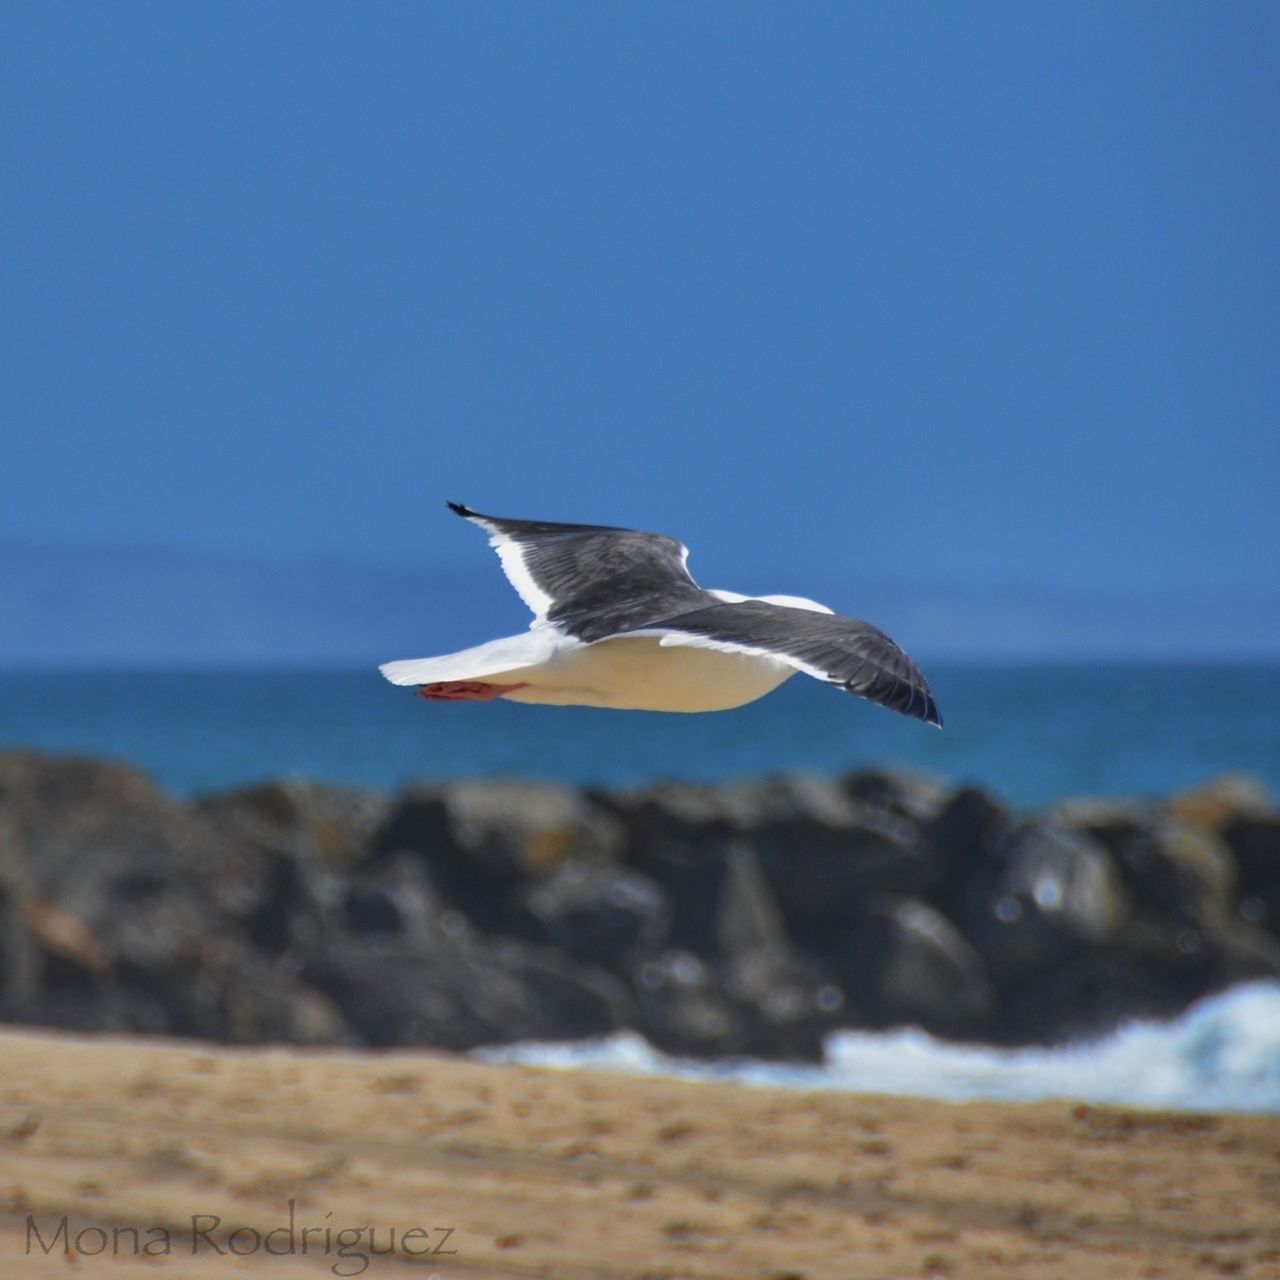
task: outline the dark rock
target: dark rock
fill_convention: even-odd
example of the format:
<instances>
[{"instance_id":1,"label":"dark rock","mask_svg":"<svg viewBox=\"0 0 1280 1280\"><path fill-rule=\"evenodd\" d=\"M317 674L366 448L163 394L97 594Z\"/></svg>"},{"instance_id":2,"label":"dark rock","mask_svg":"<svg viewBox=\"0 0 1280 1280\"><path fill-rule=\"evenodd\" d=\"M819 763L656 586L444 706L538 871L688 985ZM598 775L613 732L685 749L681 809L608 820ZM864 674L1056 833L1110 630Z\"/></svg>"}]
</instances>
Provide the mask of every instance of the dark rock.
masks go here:
<instances>
[{"instance_id":1,"label":"dark rock","mask_svg":"<svg viewBox=\"0 0 1280 1280\"><path fill-rule=\"evenodd\" d=\"M159 982L155 974L139 975L137 984L165 1008L171 1033L234 1043L264 1043L319 1044L341 1042L351 1039L346 1020L330 1000L302 980L292 965L277 964L232 938L211 938L198 962Z\"/></svg>"},{"instance_id":2,"label":"dark rock","mask_svg":"<svg viewBox=\"0 0 1280 1280\"><path fill-rule=\"evenodd\" d=\"M1231 915L1235 897L1235 869L1229 848L1213 831L1188 825L1156 806L1127 806L1108 801L1074 801L1057 807L1052 816L1066 828L1084 834L1111 853L1137 915L1164 920L1171 929L1199 928L1220 929Z\"/></svg>"},{"instance_id":3,"label":"dark rock","mask_svg":"<svg viewBox=\"0 0 1280 1280\"><path fill-rule=\"evenodd\" d=\"M110 981L65 985L55 980L47 982L37 994L18 995L9 991L0 996L0 1020L17 1024L73 1031L124 1034L174 1034L171 1017L163 1004L137 988Z\"/></svg>"},{"instance_id":4,"label":"dark rock","mask_svg":"<svg viewBox=\"0 0 1280 1280\"><path fill-rule=\"evenodd\" d=\"M270 782L201 798L193 807L239 843L289 852L316 865L343 870L354 867L366 859L375 835L385 821L391 804L383 794L357 788L318 784L302 780Z\"/></svg>"},{"instance_id":5,"label":"dark rock","mask_svg":"<svg viewBox=\"0 0 1280 1280\"><path fill-rule=\"evenodd\" d=\"M455 936L467 930L465 918L442 899L426 866L412 854L400 853L361 868L346 888L340 922L342 930L352 935L395 935L411 941L431 938L441 930Z\"/></svg>"},{"instance_id":6,"label":"dark rock","mask_svg":"<svg viewBox=\"0 0 1280 1280\"><path fill-rule=\"evenodd\" d=\"M990 830L954 900L955 919L997 973L1014 975L1031 967L1060 963L1079 948L1103 944L1122 928L1129 913L1121 879L1108 852L1085 836L1036 819L1001 824Z\"/></svg>"},{"instance_id":7,"label":"dark rock","mask_svg":"<svg viewBox=\"0 0 1280 1280\"><path fill-rule=\"evenodd\" d=\"M1201 787L1174 797L1167 806L1174 817L1184 824L1220 837L1233 858L1236 876L1235 918L1280 936L1280 817L1271 806L1264 788L1247 777L1229 776L1215 779Z\"/></svg>"},{"instance_id":8,"label":"dark rock","mask_svg":"<svg viewBox=\"0 0 1280 1280\"><path fill-rule=\"evenodd\" d=\"M217 915L219 882L235 860L235 852L205 821L162 793L138 772L116 766L74 759L48 760L35 756L12 754L0 757L0 808L19 901L49 904L84 927L112 965L124 964L143 971L163 971L186 963L197 954L209 922L210 904Z\"/></svg>"},{"instance_id":9,"label":"dark rock","mask_svg":"<svg viewBox=\"0 0 1280 1280\"><path fill-rule=\"evenodd\" d=\"M301 781L267 783L201 799L195 807L237 852L236 860L220 890L228 915L238 921L254 945L272 954L307 950L322 944L329 931L325 922L345 896L347 879L369 858L369 848L390 807L385 796L353 788L325 786Z\"/></svg>"},{"instance_id":10,"label":"dark rock","mask_svg":"<svg viewBox=\"0 0 1280 1280\"><path fill-rule=\"evenodd\" d=\"M766 1058L821 1059L823 1034L837 1024L845 1005L844 995L829 967L821 964L812 954L793 945L786 931L782 912L752 850L741 846L730 849L725 880L717 910L716 935L723 989L740 1009L749 1053Z\"/></svg>"},{"instance_id":11,"label":"dark rock","mask_svg":"<svg viewBox=\"0 0 1280 1280\"><path fill-rule=\"evenodd\" d=\"M881 804L852 800L839 782L804 776L795 776L713 788L669 783L619 800L616 810L627 831L626 861L667 889L674 906L673 941L680 947L707 956L715 925L715 906L723 889L729 849L740 848L753 852L793 935L818 949L860 898L871 892L920 890L934 879L938 870L932 846L921 840L917 824Z\"/></svg>"},{"instance_id":12,"label":"dark rock","mask_svg":"<svg viewBox=\"0 0 1280 1280\"><path fill-rule=\"evenodd\" d=\"M580 959L614 969L628 969L637 956L655 953L666 947L670 931L671 907L660 887L635 871L578 861L564 865L548 877L527 887L521 900L534 925L531 935Z\"/></svg>"},{"instance_id":13,"label":"dark rock","mask_svg":"<svg viewBox=\"0 0 1280 1280\"><path fill-rule=\"evenodd\" d=\"M1275 816L1265 788L1249 776L1229 774L1213 778L1201 785L1175 795L1168 801L1167 808L1176 819L1192 826L1221 832L1234 818Z\"/></svg>"},{"instance_id":14,"label":"dark rock","mask_svg":"<svg viewBox=\"0 0 1280 1280\"><path fill-rule=\"evenodd\" d=\"M673 948L698 954L706 951L714 932L715 907L725 872L724 851L731 828L713 788L681 784L664 784L634 794L593 793L593 800L612 817L624 835L622 857L627 865L662 888L671 907L670 939Z\"/></svg>"},{"instance_id":15,"label":"dark rock","mask_svg":"<svg viewBox=\"0 0 1280 1280\"><path fill-rule=\"evenodd\" d=\"M638 1008L638 1029L659 1049L677 1056L714 1057L744 1054L749 1039L746 1020L738 1007L722 990L709 964L688 951L670 950L639 963L632 975L632 988Z\"/></svg>"},{"instance_id":16,"label":"dark rock","mask_svg":"<svg viewBox=\"0 0 1280 1280\"><path fill-rule=\"evenodd\" d=\"M0 824L0 1010L6 1007L24 1007L35 998L41 982L41 964L37 947L28 927L24 909L32 901L25 869L10 864L14 848Z\"/></svg>"},{"instance_id":17,"label":"dark rock","mask_svg":"<svg viewBox=\"0 0 1280 1280\"><path fill-rule=\"evenodd\" d=\"M281 1043L299 1045L321 1045L347 1042L352 1039L348 1022L334 1002L290 971L282 971L279 967L249 960L225 975L223 984L215 989L215 1000L221 1026L214 1038L240 1044Z\"/></svg>"},{"instance_id":18,"label":"dark rock","mask_svg":"<svg viewBox=\"0 0 1280 1280\"><path fill-rule=\"evenodd\" d=\"M936 819L947 805L948 797L946 791L939 785L927 780L876 769L862 769L846 776L840 784L849 799L926 827Z\"/></svg>"},{"instance_id":19,"label":"dark rock","mask_svg":"<svg viewBox=\"0 0 1280 1280\"><path fill-rule=\"evenodd\" d=\"M942 1035L1017 1045L1098 1032L1129 1016L1172 1016L1194 999L1246 978L1280 974L1280 819L1255 787L1227 779L1163 802L1070 801L1039 817L1016 814L976 787L955 792L874 770L835 781L797 776L717 787L670 784L622 794L498 782L412 787L397 799L298 782L269 783L183 805L131 770L98 762L0 753L0 1019L88 1029L159 1032L242 1042L475 1045L534 1038L564 1039L633 1027L669 1053L815 1059L830 1028L916 1023Z\"/></svg>"},{"instance_id":20,"label":"dark rock","mask_svg":"<svg viewBox=\"0 0 1280 1280\"><path fill-rule=\"evenodd\" d=\"M844 980L857 1009L859 1025L882 1027L912 1022L938 1035L965 1038L977 1038L990 1027L998 1008L998 998L982 957L950 920L928 904L916 899L882 897L871 903L845 934L838 952Z\"/></svg>"},{"instance_id":21,"label":"dark rock","mask_svg":"<svg viewBox=\"0 0 1280 1280\"><path fill-rule=\"evenodd\" d=\"M1238 879L1236 913L1246 921L1265 927L1280 936L1280 815L1242 813L1228 818L1222 828L1221 835L1234 858Z\"/></svg>"},{"instance_id":22,"label":"dark rock","mask_svg":"<svg viewBox=\"0 0 1280 1280\"><path fill-rule=\"evenodd\" d=\"M1100 989L1079 982L1075 1003L1047 1001L1045 991L1087 959L1124 945L1132 911L1113 857L1088 835L1039 819L996 818L977 792L962 801L969 809L962 868L947 897L949 916L981 959L997 998L988 1018L962 1032L959 1022L951 1033L1001 1042L1039 1041L1054 1038L1055 1028L1070 1023L1073 1030L1100 1025L1105 1016Z\"/></svg>"},{"instance_id":23,"label":"dark rock","mask_svg":"<svg viewBox=\"0 0 1280 1280\"><path fill-rule=\"evenodd\" d=\"M954 793L923 828L924 835L936 850L940 868L934 896L935 900L945 900L970 878L975 867L988 860L992 844L1004 839L1015 820L987 791L975 787L965 787Z\"/></svg>"},{"instance_id":24,"label":"dark rock","mask_svg":"<svg viewBox=\"0 0 1280 1280\"><path fill-rule=\"evenodd\" d=\"M413 944L345 944L309 961L302 976L329 997L342 1012L359 1042L371 1046L428 1045L457 1050L521 1040L567 1040L608 1033L634 1019L624 989L602 972L568 962L554 952L513 941L442 935Z\"/></svg>"},{"instance_id":25,"label":"dark rock","mask_svg":"<svg viewBox=\"0 0 1280 1280\"><path fill-rule=\"evenodd\" d=\"M499 932L519 927L519 905L515 899L525 880L544 877L570 862L610 864L621 846L621 833L614 819L594 807L583 794L568 787L504 781L464 781L433 787L419 785L408 788L398 799L373 843L378 857L410 852L424 861L440 894L482 929Z\"/></svg>"},{"instance_id":26,"label":"dark rock","mask_svg":"<svg viewBox=\"0 0 1280 1280\"><path fill-rule=\"evenodd\" d=\"M262 892L264 851L237 837L225 819L202 806L182 806L133 770L86 761L11 756L0 758L0 820L7 828L9 856L21 863L26 900L20 908L25 938L35 957L40 993L7 990L5 1010L43 1024L120 1031L157 1031L225 1040L326 1042L344 1034L341 1019L324 1013L322 999L255 952L262 939L241 932Z\"/></svg>"},{"instance_id":27,"label":"dark rock","mask_svg":"<svg viewBox=\"0 0 1280 1280\"><path fill-rule=\"evenodd\" d=\"M937 883L942 870L933 846L914 819L886 806L881 800L854 800L838 782L808 778L781 780L760 790L758 823L750 829L749 842L778 901L792 936L821 950L843 929L844 923L872 894L923 894Z\"/></svg>"}]
</instances>

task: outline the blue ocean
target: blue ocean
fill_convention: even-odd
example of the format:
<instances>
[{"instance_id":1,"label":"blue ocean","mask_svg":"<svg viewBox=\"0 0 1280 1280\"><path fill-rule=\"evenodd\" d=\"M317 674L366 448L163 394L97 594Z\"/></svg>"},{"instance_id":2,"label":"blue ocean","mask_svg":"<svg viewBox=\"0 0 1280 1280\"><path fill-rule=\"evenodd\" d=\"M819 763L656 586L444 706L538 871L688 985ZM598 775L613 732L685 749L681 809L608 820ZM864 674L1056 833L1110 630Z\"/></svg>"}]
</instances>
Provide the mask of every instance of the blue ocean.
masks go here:
<instances>
[{"instance_id":1,"label":"blue ocean","mask_svg":"<svg viewBox=\"0 0 1280 1280\"><path fill-rule=\"evenodd\" d=\"M693 716L507 704L428 704L382 680L376 669L161 671L0 672L0 745L61 753L84 753L132 762L175 793L190 795L288 775L392 790L410 779L504 776L631 786L660 779L721 780L796 770L837 773L872 765L906 770L950 784L980 783L1015 805L1040 805L1071 795L1163 795L1225 772L1247 772L1280 796L1280 664L929 665L925 665L946 722L942 732L799 677L759 702L734 711Z\"/></svg>"}]
</instances>

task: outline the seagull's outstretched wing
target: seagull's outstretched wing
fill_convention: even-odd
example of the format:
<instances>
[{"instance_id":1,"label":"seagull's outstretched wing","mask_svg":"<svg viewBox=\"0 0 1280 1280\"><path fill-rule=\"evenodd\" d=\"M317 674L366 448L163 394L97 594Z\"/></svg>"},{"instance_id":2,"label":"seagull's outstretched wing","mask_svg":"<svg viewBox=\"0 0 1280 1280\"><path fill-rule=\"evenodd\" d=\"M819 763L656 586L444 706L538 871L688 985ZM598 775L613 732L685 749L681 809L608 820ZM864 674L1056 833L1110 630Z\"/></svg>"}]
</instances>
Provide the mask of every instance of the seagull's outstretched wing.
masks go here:
<instances>
[{"instance_id":1,"label":"seagull's outstretched wing","mask_svg":"<svg viewBox=\"0 0 1280 1280\"><path fill-rule=\"evenodd\" d=\"M543 622L587 643L640 626L676 611L699 608L714 598L697 586L685 568L688 550L672 537L611 527L528 521L486 516L454 502L449 508L487 531L510 583L535 615L535 626Z\"/></svg>"},{"instance_id":2,"label":"seagull's outstretched wing","mask_svg":"<svg viewBox=\"0 0 1280 1280\"><path fill-rule=\"evenodd\" d=\"M733 603L718 603L641 627L644 634L659 636L661 645L688 645L736 653L774 657L809 675L901 713L941 727L942 720L928 682L906 653L887 635L867 623L831 614L750 599Z\"/></svg>"}]
</instances>

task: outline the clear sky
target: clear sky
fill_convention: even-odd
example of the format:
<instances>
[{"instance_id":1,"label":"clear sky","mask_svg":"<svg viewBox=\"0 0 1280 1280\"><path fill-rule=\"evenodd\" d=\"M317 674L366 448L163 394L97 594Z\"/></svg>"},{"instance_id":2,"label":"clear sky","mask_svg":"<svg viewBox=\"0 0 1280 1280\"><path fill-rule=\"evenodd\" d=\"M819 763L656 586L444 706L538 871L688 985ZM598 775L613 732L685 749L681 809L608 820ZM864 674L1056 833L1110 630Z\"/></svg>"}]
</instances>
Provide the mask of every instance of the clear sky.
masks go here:
<instances>
[{"instance_id":1,"label":"clear sky","mask_svg":"<svg viewBox=\"0 0 1280 1280\"><path fill-rule=\"evenodd\" d=\"M376 564L474 564L478 548L442 507L447 497L502 514L635 525L681 535L710 585L730 585L733 567L810 564L855 580L862 571L909 581L1280 593L1280 6L1273 3L599 3L42 3L0 8L0 415L0 537L344 556Z\"/></svg>"}]
</instances>

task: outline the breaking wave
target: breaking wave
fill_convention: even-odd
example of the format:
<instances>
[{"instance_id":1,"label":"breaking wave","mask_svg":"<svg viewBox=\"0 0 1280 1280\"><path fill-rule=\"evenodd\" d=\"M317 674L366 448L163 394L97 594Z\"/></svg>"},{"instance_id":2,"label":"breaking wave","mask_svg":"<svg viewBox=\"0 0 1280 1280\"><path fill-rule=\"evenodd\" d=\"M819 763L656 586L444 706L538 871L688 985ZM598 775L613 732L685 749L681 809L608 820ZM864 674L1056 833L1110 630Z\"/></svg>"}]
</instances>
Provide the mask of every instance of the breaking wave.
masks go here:
<instances>
[{"instance_id":1,"label":"breaking wave","mask_svg":"<svg viewBox=\"0 0 1280 1280\"><path fill-rule=\"evenodd\" d=\"M566 1044L528 1043L478 1051L477 1056L490 1060L733 1082L750 1086L917 1096L949 1100L982 1099L1020 1101L1054 1098L1182 1110L1280 1112L1280 983L1260 982L1240 986L1195 1004L1172 1023L1132 1022L1097 1040L1052 1048L1003 1049L948 1043L915 1028L883 1032L840 1031L828 1038L824 1066L797 1066L746 1060L702 1062L666 1056L634 1033L624 1031L602 1039Z\"/></svg>"}]
</instances>

